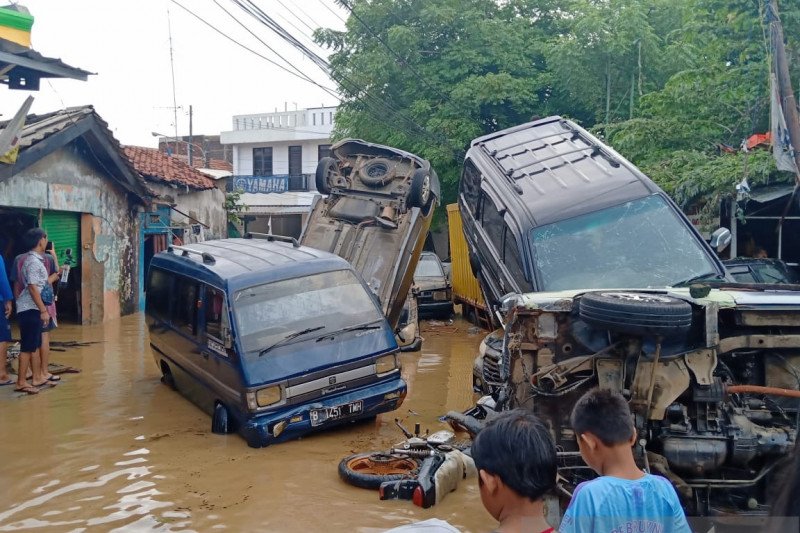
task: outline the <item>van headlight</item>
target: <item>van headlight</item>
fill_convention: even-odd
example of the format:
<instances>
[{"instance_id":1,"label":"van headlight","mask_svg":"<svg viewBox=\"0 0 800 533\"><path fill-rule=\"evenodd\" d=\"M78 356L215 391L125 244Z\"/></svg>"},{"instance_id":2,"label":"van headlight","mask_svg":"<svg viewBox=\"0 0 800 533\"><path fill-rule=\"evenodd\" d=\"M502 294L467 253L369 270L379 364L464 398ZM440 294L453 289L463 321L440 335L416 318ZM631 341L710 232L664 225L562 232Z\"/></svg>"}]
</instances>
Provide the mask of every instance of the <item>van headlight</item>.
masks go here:
<instances>
[{"instance_id":1,"label":"van headlight","mask_svg":"<svg viewBox=\"0 0 800 533\"><path fill-rule=\"evenodd\" d=\"M376 374L380 375L388 373L393 371L398 368L397 360L395 354L391 354L377 358L375 362Z\"/></svg>"},{"instance_id":2,"label":"van headlight","mask_svg":"<svg viewBox=\"0 0 800 533\"><path fill-rule=\"evenodd\" d=\"M265 407L276 403L281 400L281 390L280 386L271 386L256 391L256 402L259 407Z\"/></svg>"}]
</instances>

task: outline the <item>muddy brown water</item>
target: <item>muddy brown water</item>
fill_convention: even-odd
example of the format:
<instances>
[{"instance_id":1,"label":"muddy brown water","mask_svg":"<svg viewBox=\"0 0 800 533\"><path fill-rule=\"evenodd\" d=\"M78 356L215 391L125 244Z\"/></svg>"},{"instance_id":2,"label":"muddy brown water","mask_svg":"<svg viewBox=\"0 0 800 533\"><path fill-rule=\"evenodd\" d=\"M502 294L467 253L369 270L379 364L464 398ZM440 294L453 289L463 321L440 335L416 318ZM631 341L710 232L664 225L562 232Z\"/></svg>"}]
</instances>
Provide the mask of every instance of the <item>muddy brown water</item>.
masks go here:
<instances>
[{"instance_id":1,"label":"muddy brown water","mask_svg":"<svg viewBox=\"0 0 800 533\"><path fill-rule=\"evenodd\" d=\"M399 410L379 416L374 422L357 424L261 449L250 449L239 435L221 436L210 434L210 418L177 393L162 385L150 351L142 315L135 315L95 327L63 326L53 333L53 340L99 341L103 343L52 353L52 361L81 368L82 374L65 374L60 384L35 396L21 396L9 386L0 389L0 532L28 529L59 531L211 530L373 532L432 517L446 520L463 531L491 531L496 524L482 507L475 478L465 480L438 505L424 511L408 501L379 501L377 492L351 487L337 477L338 460L351 453L384 449L403 439L393 420L398 416L411 428L416 421L432 431L446 428L437 418L449 409L464 409L472 404L471 365L483 333L469 333L470 325L464 322L425 329L422 352L401 355L410 394Z\"/></svg>"}]
</instances>

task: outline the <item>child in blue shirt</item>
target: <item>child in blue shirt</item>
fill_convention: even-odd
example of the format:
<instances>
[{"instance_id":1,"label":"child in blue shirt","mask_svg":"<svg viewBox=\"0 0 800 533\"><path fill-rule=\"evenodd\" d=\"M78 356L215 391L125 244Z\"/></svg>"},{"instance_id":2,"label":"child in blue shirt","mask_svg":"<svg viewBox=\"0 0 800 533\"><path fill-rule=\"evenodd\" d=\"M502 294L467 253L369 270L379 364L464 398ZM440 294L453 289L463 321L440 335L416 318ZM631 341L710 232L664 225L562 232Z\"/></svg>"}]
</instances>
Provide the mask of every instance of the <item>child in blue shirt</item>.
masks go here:
<instances>
[{"instance_id":1,"label":"child in blue shirt","mask_svg":"<svg viewBox=\"0 0 800 533\"><path fill-rule=\"evenodd\" d=\"M665 478L644 473L636 464L631 450L637 436L627 401L616 391L593 389L580 398L572 410L571 421L585 463L599 474L598 478L578 485L559 528L559 533L586 532L619 533L637 532L646 533L691 533L675 490Z\"/></svg>"}]
</instances>

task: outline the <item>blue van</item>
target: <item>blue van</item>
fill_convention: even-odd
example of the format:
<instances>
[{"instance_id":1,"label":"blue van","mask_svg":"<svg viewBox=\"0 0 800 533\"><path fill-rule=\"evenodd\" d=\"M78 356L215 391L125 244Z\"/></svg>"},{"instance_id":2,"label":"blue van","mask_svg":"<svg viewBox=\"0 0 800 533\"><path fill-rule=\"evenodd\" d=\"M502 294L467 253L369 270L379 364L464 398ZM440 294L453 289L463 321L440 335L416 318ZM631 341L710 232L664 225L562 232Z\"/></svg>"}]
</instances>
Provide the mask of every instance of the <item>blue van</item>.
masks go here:
<instances>
[{"instance_id":1,"label":"blue van","mask_svg":"<svg viewBox=\"0 0 800 533\"><path fill-rule=\"evenodd\" d=\"M146 297L146 314L153 356L162 373L162 381L174 388L211 415L213 433L239 432L253 448L295 438L310 432L394 410L404 401L407 388L400 374L397 343L376 298L348 262L333 254L300 245L294 239L266 234L266 238L222 239L171 248L154 256L149 267Z\"/></svg>"}]
</instances>

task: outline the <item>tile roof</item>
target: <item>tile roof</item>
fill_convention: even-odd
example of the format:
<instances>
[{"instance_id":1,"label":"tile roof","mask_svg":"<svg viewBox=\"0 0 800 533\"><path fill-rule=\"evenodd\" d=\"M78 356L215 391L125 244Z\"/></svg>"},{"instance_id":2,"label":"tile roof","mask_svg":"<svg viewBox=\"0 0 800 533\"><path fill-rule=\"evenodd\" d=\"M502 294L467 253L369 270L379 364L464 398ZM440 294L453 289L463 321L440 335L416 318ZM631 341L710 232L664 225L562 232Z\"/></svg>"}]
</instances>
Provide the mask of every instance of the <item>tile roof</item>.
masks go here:
<instances>
[{"instance_id":1,"label":"tile roof","mask_svg":"<svg viewBox=\"0 0 800 533\"><path fill-rule=\"evenodd\" d=\"M199 169L203 169L202 168L214 170L233 171L233 167L232 163L219 159L210 159L207 161L203 160L202 154L195 154L193 157L192 167ZM184 162L188 163L188 155L179 154L171 156L179 159Z\"/></svg>"},{"instance_id":2,"label":"tile roof","mask_svg":"<svg viewBox=\"0 0 800 533\"><path fill-rule=\"evenodd\" d=\"M82 124L86 121L90 121L107 140L118 155L120 161L141 189L135 192L144 196L152 195L140 173L134 167L128 158L124 157L122 147L109 128L108 124L99 116L91 105L70 107L44 114L27 114L20 136L19 148L21 152L68 128ZM4 129L10 121L0 121L0 130ZM95 158L99 155L95 153Z\"/></svg>"},{"instance_id":3,"label":"tile roof","mask_svg":"<svg viewBox=\"0 0 800 533\"><path fill-rule=\"evenodd\" d=\"M197 190L211 189L215 187L214 181L178 158L164 153L155 148L135 146L124 146L124 151L136 170L143 175L146 180L190 187Z\"/></svg>"}]
</instances>

